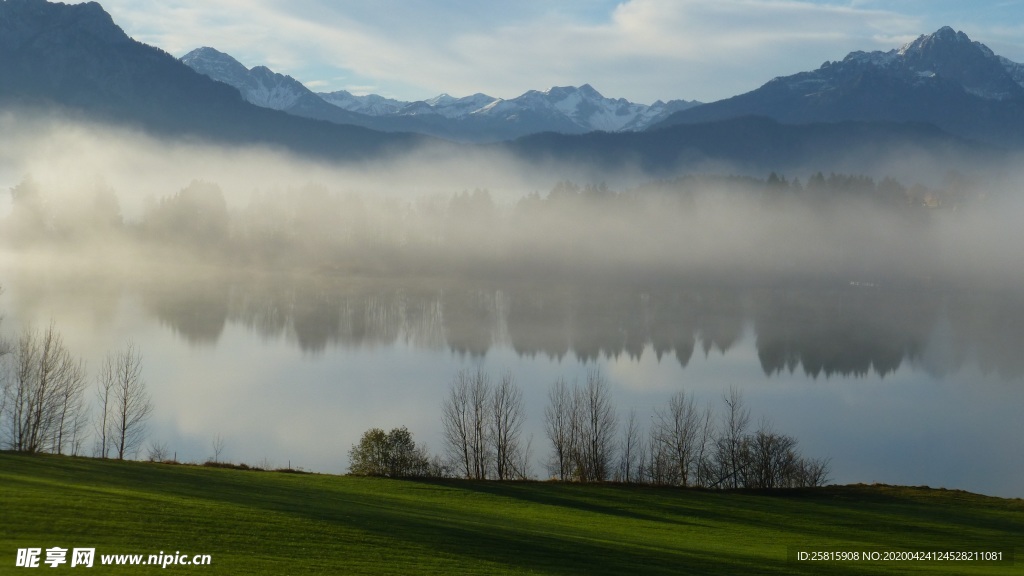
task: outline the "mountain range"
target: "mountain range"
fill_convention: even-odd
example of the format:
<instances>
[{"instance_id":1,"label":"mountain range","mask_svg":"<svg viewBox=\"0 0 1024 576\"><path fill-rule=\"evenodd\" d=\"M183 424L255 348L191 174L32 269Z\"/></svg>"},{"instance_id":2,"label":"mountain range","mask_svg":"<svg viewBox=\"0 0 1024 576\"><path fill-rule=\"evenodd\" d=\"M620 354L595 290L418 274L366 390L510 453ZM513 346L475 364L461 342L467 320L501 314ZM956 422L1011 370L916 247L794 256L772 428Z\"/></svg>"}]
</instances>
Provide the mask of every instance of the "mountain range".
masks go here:
<instances>
[{"instance_id":1,"label":"mountain range","mask_svg":"<svg viewBox=\"0 0 1024 576\"><path fill-rule=\"evenodd\" d=\"M902 47L885 52L852 52L841 61L825 62L819 69L774 79L750 92L676 113L655 125L654 129L680 124L723 120L748 115L758 115L793 124L851 121L917 122L932 124L953 134L1000 146L1017 147L1024 145L1024 66L994 54L988 47L949 27L944 27L932 34L921 36Z\"/></svg>"},{"instance_id":2,"label":"mountain range","mask_svg":"<svg viewBox=\"0 0 1024 576\"><path fill-rule=\"evenodd\" d=\"M1024 145L1024 66L996 55L990 48L946 26L932 34L923 35L903 46L888 51L852 52L841 61L825 62L819 69L773 79L751 92L708 104L685 100L659 101L649 106L606 98L589 85L530 91L508 101L482 94L457 99L446 94L425 101L403 102L376 95L357 96L345 91L314 94L295 80L258 66L248 70L229 55L207 48L196 49L181 59L194 69L237 88L248 102L301 116L363 126L383 131L411 131L464 141L510 140L535 133L583 134L594 131L623 132L654 130L675 125L760 116L788 124L827 122L909 122L933 124L955 135L995 145L1014 147Z\"/></svg>"},{"instance_id":3,"label":"mountain range","mask_svg":"<svg viewBox=\"0 0 1024 576\"><path fill-rule=\"evenodd\" d=\"M356 96L346 91L314 93L292 77L276 73L263 66L248 69L231 56L207 46L190 52L180 59L196 71L236 88L248 102L260 106L284 111L294 115L346 124L353 124L384 131L411 131L462 141L494 141L509 140L529 134L548 131L575 134L597 131L617 132L642 130L666 118L674 112L697 106L699 102L676 100L646 105L605 97L588 84L578 87L556 87L543 91L531 90L518 97L506 100L479 93L459 98L444 94L428 100L409 102L390 99L377 95Z\"/></svg>"},{"instance_id":4,"label":"mountain range","mask_svg":"<svg viewBox=\"0 0 1024 576\"><path fill-rule=\"evenodd\" d=\"M248 69L226 54L204 47L180 59L129 38L98 3L68 5L38 0L1 0L0 5L0 109L44 111L133 127L158 134L277 147L298 153L345 160L379 157L426 145L468 146L444 141L485 142L519 156L547 162L567 161L606 167L633 165L657 172L669 172L718 163L747 170L833 169L858 153L898 155L912 149L952 168L997 150L1024 147L1024 67L999 56L962 33L945 28L888 52L854 52L839 62L827 62L818 69L775 79L748 93L706 104L678 101L648 106L607 98L588 85L529 92L507 101L480 94L460 99L444 95L423 102L404 102L340 92L317 95L292 79L263 67Z\"/></svg>"},{"instance_id":5,"label":"mountain range","mask_svg":"<svg viewBox=\"0 0 1024 576\"><path fill-rule=\"evenodd\" d=\"M244 102L237 90L194 71L166 52L131 39L96 2L69 5L38 0L5 0L0 3L0 109L49 114L126 126L162 135L199 138L224 143L260 144L328 158L357 159L398 151L420 145L428 138L412 134L388 134L356 126L314 121Z\"/></svg>"}]
</instances>

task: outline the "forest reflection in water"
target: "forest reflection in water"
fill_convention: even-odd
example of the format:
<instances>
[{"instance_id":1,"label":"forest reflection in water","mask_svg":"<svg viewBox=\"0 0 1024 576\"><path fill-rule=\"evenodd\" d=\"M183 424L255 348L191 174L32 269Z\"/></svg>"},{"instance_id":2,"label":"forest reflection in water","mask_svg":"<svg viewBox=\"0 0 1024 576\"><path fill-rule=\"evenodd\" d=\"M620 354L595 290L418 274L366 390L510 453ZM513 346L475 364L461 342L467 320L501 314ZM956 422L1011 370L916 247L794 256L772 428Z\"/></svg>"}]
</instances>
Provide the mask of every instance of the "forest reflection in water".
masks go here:
<instances>
[{"instance_id":1,"label":"forest reflection in water","mask_svg":"<svg viewBox=\"0 0 1024 576\"><path fill-rule=\"evenodd\" d=\"M454 374L461 369L512 370L526 392L529 427L535 446L534 472L544 478L547 447L542 424L548 386L558 378L576 379L595 366L608 372L622 419L635 407L642 418L680 386L704 403L716 404L729 386L740 386L756 413L772 420L781 431L798 437L807 454L833 458L834 481L929 484L1010 496L1020 496L1019 409L1024 379L1024 298L1017 291L873 285L855 281L756 286L611 281L589 282L466 281L451 278L363 279L324 274L224 272L214 269L178 275L154 270L98 274L85 266L78 271L14 266L3 281L4 334L54 319L72 349L92 367L129 337L144 351L146 376L159 407L150 438L171 445L185 460L207 458L210 439L221 433L229 439L230 458L256 463L265 457L281 466L290 461L317 471L344 472L346 448L368 427L406 425L431 448L440 450L439 402Z\"/></svg>"},{"instance_id":2,"label":"forest reflection in water","mask_svg":"<svg viewBox=\"0 0 1024 576\"><path fill-rule=\"evenodd\" d=\"M1024 377L1024 297L1017 293L867 285L855 282L799 287L675 287L670 285L490 283L447 280L359 280L306 275L275 278L213 274L200 279L141 282L139 289L145 309L192 345L215 345L228 324L237 324L265 339L285 339L311 355L332 347L360 348L401 343L425 349L447 349L471 356L483 356L493 347L509 347L521 356L544 355L557 360L571 354L583 362L604 358L638 358L649 345L658 358L673 357L684 368L697 351L729 353L749 325L756 337L756 351L765 375L799 371L812 377L888 375L907 363L937 378L960 369L966 362L1006 380Z\"/></svg>"}]
</instances>

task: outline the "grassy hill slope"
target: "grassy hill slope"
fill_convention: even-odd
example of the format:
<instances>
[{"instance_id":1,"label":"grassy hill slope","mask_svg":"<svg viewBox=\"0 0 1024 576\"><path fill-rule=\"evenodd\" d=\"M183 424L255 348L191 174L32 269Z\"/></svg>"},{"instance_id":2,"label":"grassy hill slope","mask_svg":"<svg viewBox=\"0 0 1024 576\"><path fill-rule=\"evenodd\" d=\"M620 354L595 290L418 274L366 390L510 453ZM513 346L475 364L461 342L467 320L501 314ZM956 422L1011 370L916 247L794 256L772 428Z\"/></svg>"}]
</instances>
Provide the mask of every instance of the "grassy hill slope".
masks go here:
<instances>
[{"instance_id":1,"label":"grassy hill slope","mask_svg":"<svg viewBox=\"0 0 1024 576\"><path fill-rule=\"evenodd\" d=\"M792 559L793 548L958 550L979 547L1012 552L1024 533L1024 501L999 499L952 491L878 486L855 486L769 493L722 492L595 485L398 480L280 473L0 453L0 573L32 573L15 567L17 549L31 547L46 548L96 548L95 574L152 572L155 566L99 566L102 554L210 554L209 566L168 566L174 573L243 574L752 574L1019 573L1020 565L917 562L800 563ZM77 569L65 564L53 572Z\"/></svg>"}]
</instances>

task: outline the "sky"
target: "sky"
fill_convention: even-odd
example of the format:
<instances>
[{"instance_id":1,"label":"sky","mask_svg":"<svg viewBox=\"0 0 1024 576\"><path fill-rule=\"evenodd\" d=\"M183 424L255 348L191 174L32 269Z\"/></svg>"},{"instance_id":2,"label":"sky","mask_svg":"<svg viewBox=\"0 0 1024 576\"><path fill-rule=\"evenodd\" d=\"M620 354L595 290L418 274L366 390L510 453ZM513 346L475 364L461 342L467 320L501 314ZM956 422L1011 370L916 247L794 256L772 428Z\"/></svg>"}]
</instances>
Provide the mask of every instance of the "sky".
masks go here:
<instances>
[{"instance_id":1,"label":"sky","mask_svg":"<svg viewBox=\"0 0 1024 576\"><path fill-rule=\"evenodd\" d=\"M480 93L511 99L529 90L589 83L605 96L649 104L657 100L685 99L709 102L753 90L772 78L817 68L826 60L839 60L853 50L890 50L948 24L1012 60L1024 63L1024 0L624 0L517 0L513 2L480 2L476 0L103 0L99 1L129 36L180 57L196 47L209 46L231 55L248 67L262 65L295 78L316 92L347 90L356 94L377 94L402 100L423 100L445 92L457 97Z\"/></svg>"}]
</instances>

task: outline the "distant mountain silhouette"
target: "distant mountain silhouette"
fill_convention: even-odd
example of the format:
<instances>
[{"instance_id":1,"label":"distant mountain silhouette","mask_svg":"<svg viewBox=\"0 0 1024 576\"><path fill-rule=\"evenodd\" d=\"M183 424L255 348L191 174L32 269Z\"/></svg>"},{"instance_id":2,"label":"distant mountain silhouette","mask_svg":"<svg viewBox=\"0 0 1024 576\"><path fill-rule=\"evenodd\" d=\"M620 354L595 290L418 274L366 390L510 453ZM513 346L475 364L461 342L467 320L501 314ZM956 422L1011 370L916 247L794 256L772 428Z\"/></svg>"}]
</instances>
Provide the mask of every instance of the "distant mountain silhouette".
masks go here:
<instances>
[{"instance_id":1,"label":"distant mountain silhouette","mask_svg":"<svg viewBox=\"0 0 1024 576\"><path fill-rule=\"evenodd\" d=\"M139 127L161 134L197 136L220 142L258 144L283 147L296 152L339 158L359 158L405 148L425 140L421 137L407 134L386 134L352 126L345 126L299 118L244 102L236 89L201 75L163 51L130 39L97 3L70 5L50 3L40 0L6 0L0 6L0 106L38 109L55 108L74 116Z\"/></svg>"},{"instance_id":2,"label":"distant mountain silhouette","mask_svg":"<svg viewBox=\"0 0 1024 576\"><path fill-rule=\"evenodd\" d=\"M699 168L721 167L762 174L772 171L800 173L810 170L861 172L909 153L919 154L933 159L949 168L983 165L985 161L999 155L995 149L946 133L932 125L916 123L874 122L853 122L785 124L766 117L747 116L708 122L676 125L640 133L596 133L573 135L548 133L528 136L509 143L507 147L522 158L539 161L557 160L601 166L607 169L637 167L653 172L668 171L682 167Z\"/></svg>"},{"instance_id":3,"label":"distant mountain silhouette","mask_svg":"<svg viewBox=\"0 0 1024 576\"><path fill-rule=\"evenodd\" d=\"M946 27L889 52L853 52L841 61L825 63L817 70L776 78L751 92L675 113L651 129L656 129L687 123L698 123L750 115L758 115L789 123L858 121L863 122L911 122L930 123L956 135L998 145L1015 147L1024 145L1024 66L998 56L981 43L971 41L964 33Z\"/></svg>"}]
</instances>

